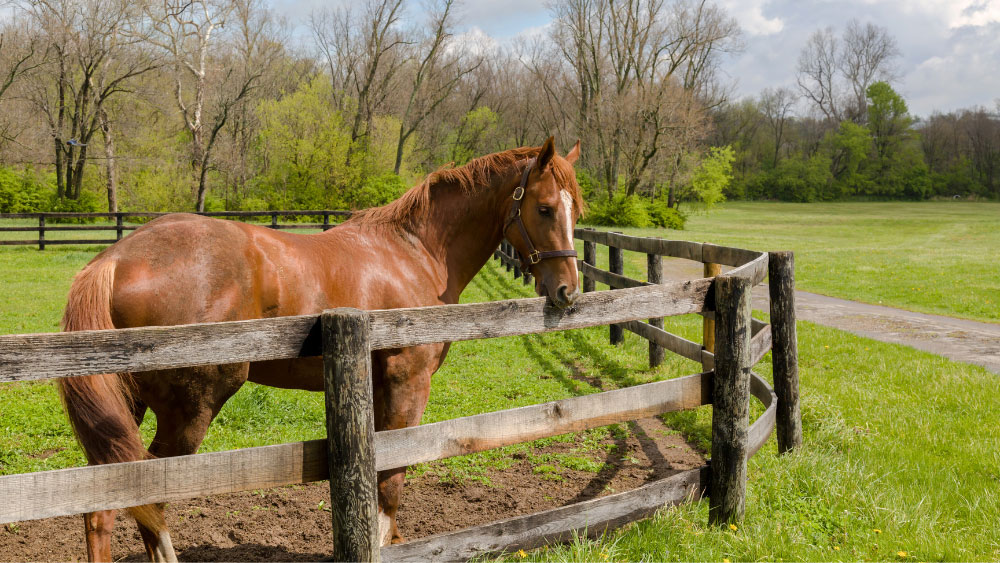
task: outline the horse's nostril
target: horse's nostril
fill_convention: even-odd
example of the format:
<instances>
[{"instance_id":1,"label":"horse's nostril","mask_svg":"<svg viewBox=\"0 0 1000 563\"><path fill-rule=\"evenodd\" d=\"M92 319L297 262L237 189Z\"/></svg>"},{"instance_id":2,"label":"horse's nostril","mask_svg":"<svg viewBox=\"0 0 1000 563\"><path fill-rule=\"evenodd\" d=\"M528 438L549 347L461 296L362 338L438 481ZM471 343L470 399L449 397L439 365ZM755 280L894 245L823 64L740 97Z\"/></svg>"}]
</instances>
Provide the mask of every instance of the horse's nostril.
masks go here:
<instances>
[{"instance_id":1,"label":"horse's nostril","mask_svg":"<svg viewBox=\"0 0 1000 563\"><path fill-rule=\"evenodd\" d=\"M574 301L577 296L577 292L570 293L567 285L563 284L564 285L560 285L557 291L557 295L560 302L564 304L570 304Z\"/></svg>"}]
</instances>

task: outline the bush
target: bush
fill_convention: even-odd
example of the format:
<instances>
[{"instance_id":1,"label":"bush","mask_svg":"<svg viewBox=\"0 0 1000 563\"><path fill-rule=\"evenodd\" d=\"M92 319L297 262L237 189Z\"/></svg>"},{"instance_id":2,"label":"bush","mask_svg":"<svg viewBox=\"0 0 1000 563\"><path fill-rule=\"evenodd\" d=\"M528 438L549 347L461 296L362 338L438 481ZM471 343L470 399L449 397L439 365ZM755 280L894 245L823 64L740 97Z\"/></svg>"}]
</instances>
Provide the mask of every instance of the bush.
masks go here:
<instances>
[{"instance_id":1,"label":"bush","mask_svg":"<svg viewBox=\"0 0 1000 563\"><path fill-rule=\"evenodd\" d=\"M392 202L406 191L407 187L401 177L393 173L386 173L378 176L371 176L365 179L355 198L354 204L358 209L381 206Z\"/></svg>"},{"instance_id":2,"label":"bush","mask_svg":"<svg viewBox=\"0 0 1000 563\"><path fill-rule=\"evenodd\" d=\"M646 205L638 196L628 196L621 194L609 201L602 198L597 202L590 205L587 217L587 223L595 225L621 227L648 227L654 225Z\"/></svg>"},{"instance_id":3,"label":"bush","mask_svg":"<svg viewBox=\"0 0 1000 563\"><path fill-rule=\"evenodd\" d=\"M653 225L663 228L678 230L683 230L685 226L687 216L675 208L669 207L666 200L662 199L656 199L648 203L648 212Z\"/></svg>"},{"instance_id":4,"label":"bush","mask_svg":"<svg viewBox=\"0 0 1000 563\"><path fill-rule=\"evenodd\" d=\"M51 188L35 177L29 172L19 174L7 168L0 168L0 213L29 213L47 211L49 206Z\"/></svg>"},{"instance_id":5,"label":"bush","mask_svg":"<svg viewBox=\"0 0 1000 563\"><path fill-rule=\"evenodd\" d=\"M80 198L75 200L66 198L59 198L53 195L47 211L55 212L78 213L93 213L106 211L106 205L96 193L83 190L80 195ZM97 221L93 218L60 218L51 220L57 223L89 223Z\"/></svg>"}]
</instances>

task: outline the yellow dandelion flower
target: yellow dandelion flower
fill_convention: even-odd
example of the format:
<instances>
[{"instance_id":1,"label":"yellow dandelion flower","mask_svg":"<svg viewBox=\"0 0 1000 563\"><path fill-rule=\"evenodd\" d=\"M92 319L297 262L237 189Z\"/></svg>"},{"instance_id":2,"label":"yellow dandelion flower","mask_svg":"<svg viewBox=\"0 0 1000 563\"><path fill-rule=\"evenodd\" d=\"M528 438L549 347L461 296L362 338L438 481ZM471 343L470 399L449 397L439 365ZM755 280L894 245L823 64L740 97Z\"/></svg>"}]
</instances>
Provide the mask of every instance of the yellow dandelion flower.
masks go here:
<instances>
[{"instance_id":1,"label":"yellow dandelion flower","mask_svg":"<svg viewBox=\"0 0 1000 563\"><path fill-rule=\"evenodd\" d=\"M729 527L731 530L735 531L739 528L734 524L730 524Z\"/></svg>"},{"instance_id":2,"label":"yellow dandelion flower","mask_svg":"<svg viewBox=\"0 0 1000 563\"><path fill-rule=\"evenodd\" d=\"M724 558L723 561L723 563L731 563L731 562L728 558Z\"/></svg>"},{"instance_id":3,"label":"yellow dandelion flower","mask_svg":"<svg viewBox=\"0 0 1000 563\"><path fill-rule=\"evenodd\" d=\"M522 549L518 551L517 554L520 558L525 558L527 557L527 553Z\"/></svg>"},{"instance_id":4,"label":"yellow dandelion flower","mask_svg":"<svg viewBox=\"0 0 1000 563\"><path fill-rule=\"evenodd\" d=\"M839 546L835 546L832 548L836 551L840 551L841 548Z\"/></svg>"},{"instance_id":5,"label":"yellow dandelion flower","mask_svg":"<svg viewBox=\"0 0 1000 563\"><path fill-rule=\"evenodd\" d=\"M909 554L905 551L898 551L897 554L900 558L906 558L908 555Z\"/></svg>"},{"instance_id":6,"label":"yellow dandelion flower","mask_svg":"<svg viewBox=\"0 0 1000 563\"><path fill-rule=\"evenodd\" d=\"M883 533L882 532L882 530L878 529L873 529L874 533L879 534Z\"/></svg>"}]
</instances>

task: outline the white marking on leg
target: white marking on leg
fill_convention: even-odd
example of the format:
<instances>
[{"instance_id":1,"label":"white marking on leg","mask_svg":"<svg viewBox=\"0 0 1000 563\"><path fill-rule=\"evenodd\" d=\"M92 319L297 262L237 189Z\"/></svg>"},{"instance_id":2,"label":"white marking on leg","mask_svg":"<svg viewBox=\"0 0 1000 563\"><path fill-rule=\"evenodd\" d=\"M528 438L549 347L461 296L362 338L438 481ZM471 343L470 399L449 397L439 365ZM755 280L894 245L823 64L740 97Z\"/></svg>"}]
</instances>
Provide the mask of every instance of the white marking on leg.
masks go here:
<instances>
[{"instance_id":1,"label":"white marking on leg","mask_svg":"<svg viewBox=\"0 0 1000 563\"><path fill-rule=\"evenodd\" d=\"M389 545L391 538L391 519L380 508L378 511L379 535L380 539L380 545L383 546Z\"/></svg>"},{"instance_id":2,"label":"white marking on leg","mask_svg":"<svg viewBox=\"0 0 1000 563\"><path fill-rule=\"evenodd\" d=\"M171 537L168 530L164 529L157 534L158 543L156 547L153 551L153 562L175 563L178 561L172 545Z\"/></svg>"}]
</instances>

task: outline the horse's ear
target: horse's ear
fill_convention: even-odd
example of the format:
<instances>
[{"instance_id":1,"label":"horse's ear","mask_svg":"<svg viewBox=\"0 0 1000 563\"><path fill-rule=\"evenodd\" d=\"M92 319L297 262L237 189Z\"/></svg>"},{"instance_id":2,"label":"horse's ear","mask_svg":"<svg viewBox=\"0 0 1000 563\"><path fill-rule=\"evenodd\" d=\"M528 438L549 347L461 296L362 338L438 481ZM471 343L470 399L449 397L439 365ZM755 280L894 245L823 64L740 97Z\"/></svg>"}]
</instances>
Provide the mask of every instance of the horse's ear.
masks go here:
<instances>
[{"instance_id":1,"label":"horse's ear","mask_svg":"<svg viewBox=\"0 0 1000 563\"><path fill-rule=\"evenodd\" d=\"M565 158L572 166L578 160L580 152L580 142L578 139L573 147L566 156Z\"/></svg>"},{"instance_id":2,"label":"horse's ear","mask_svg":"<svg viewBox=\"0 0 1000 563\"><path fill-rule=\"evenodd\" d=\"M543 145L537 159L536 170L543 170L545 166L547 166L555 154L554 137L550 136Z\"/></svg>"}]
</instances>

